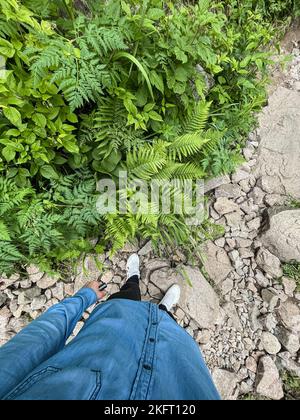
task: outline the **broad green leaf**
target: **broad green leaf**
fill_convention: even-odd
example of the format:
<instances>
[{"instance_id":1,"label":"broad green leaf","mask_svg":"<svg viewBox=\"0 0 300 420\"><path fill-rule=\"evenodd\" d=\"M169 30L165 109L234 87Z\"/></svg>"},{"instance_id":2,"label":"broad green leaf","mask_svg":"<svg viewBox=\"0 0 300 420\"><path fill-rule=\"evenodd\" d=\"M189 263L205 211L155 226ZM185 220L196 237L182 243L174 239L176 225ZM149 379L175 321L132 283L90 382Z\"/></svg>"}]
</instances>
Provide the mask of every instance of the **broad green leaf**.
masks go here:
<instances>
[{"instance_id":1,"label":"broad green leaf","mask_svg":"<svg viewBox=\"0 0 300 420\"><path fill-rule=\"evenodd\" d=\"M62 143L65 149L69 151L71 153L75 153L75 154L79 153L79 148L75 142L71 140L62 140Z\"/></svg>"},{"instance_id":2,"label":"broad green leaf","mask_svg":"<svg viewBox=\"0 0 300 420\"><path fill-rule=\"evenodd\" d=\"M6 40L1 38L0 39L0 55L2 55L5 57L11 58L14 56L15 50L12 44Z\"/></svg>"},{"instance_id":3,"label":"broad green leaf","mask_svg":"<svg viewBox=\"0 0 300 420\"><path fill-rule=\"evenodd\" d=\"M9 146L6 146L2 151L2 153L7 162L13 161L16 155L16 151L13 147Z\"/></svg>"},{"instance_id":4,"label":"broad green leaf","mask_svg":"<svg viewBox=\"0 0 300 420\"><path fill-rule=\"evenodd\" d=\"M155 111L151 111L149 114L149 116L152 120L157 121L163 121L162 117Z\"/></svg>"},{"instance_id":5,"label":"broad green leaf","mask_svg":"<svg viewBox=\"0 0 300 420\"><path fill-rule=\"evenodd\" d=\"M12 107L8 107L3 109L3 113L4 115L13 125L18 126L22 123L21 116L20 112L16 109Z\"/></svg>"},{"instance_id":6,"label":"broad green leaf","mask_svg":"<svg viewBox=\"0 0 300 420\"><path fill-rule=\"evenodd\" d=\"M40 172L43 177L47 179L58 179L59 177L59 176L52 166L48 165L45 165L40 168Z\"/></svg>"},{"instance_id":7,"label":"broad green leaf","mask_svg":"<svg viewBox=\"0 0 300 420\"><path fill-rule=\"evenodd\" d=\"M45 116L43 114L37 113L32 116L32 120L36 123L36 125L42 128L45 128L47 124L47 120Z\"/></svg>"}]
</instances>

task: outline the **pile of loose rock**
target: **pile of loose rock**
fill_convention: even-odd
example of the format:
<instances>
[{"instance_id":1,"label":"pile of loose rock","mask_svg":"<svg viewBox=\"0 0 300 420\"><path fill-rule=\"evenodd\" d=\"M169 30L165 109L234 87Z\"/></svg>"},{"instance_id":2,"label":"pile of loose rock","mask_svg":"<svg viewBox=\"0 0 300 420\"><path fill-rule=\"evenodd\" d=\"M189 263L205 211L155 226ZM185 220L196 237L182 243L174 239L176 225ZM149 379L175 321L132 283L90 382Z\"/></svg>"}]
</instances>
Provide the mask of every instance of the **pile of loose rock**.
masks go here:
<instances>
[{"instance_id":1,"label":"pile of loose rock","mask_svg":"<svg viewBox=\"0 0 300 420\"><path fill-rule=\"evenodd\" d=\"M41 272L34 266L28 266L25 274L0 279L0 346L49 307L80 289L86 282L99 277L99 264L104 267L101 279L108 284L108 295L119 291L126 277L126 260L131 253L139 252L142 271L141 288L144 299L157 303L172 283L181 284L182 292L181 300L174 313L178 322L198 342L223 398L234 399L250 393L272 399L283 399L281 372L286 370L300 377L300 292L294 279L283 276L282 263L294 260L300 261L300 210L289 206L291 199L300 200L300 50L294 47L294 59L283 85L278 87L270 98L269 104L261 115L259 129L251 134L244 150L245 164L231 177L222 177L209 182L205 188L211 195L209 210L210 217L213 222L224 227L225 235L214 241L208 241L201 246L203 261L195 268L179 249L171 258L159 258L154 254L150 242L142 244L129 244L117 255L111 259L107 255L90 256L78 264L73 274L61 279L51 277ZM92 309L90 308L76 328L73 336L78 333Z\"/></svg>"}]
</instances>

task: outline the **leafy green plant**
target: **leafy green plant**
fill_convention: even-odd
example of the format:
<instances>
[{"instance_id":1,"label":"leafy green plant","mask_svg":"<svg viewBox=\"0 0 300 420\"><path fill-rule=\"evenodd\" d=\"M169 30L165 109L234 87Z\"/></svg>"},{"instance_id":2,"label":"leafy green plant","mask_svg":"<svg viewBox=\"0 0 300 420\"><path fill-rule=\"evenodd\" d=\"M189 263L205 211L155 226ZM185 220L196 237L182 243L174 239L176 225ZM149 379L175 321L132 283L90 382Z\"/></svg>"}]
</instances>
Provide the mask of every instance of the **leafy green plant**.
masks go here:
<instances>
[{"instance_id":1,"label":"leafy green plant","mask_svg":"<svg viewBox=\"0 0 300 420\"><path fill-rule=\"evenodd\" d=\"M300 378L287 372L285 372L283 378L284 391L285 395L285 400L299 400L300 396Z\"/></svg>"},{"instance_id":2,"label":"leafy green plant","mask_svg":"<svg viewBox=\"0 0 300 420\"><path fill-rule=\"evenodd\" d=\"M20 265L32 261L45 265L76 257L92 248L88 238L98 236L98 251L109 248L114 252L135 237L150 238L157 247L190 246L212 235L213 228L206 223L196 228L186 223L186 214L164 214L158 209L151 208L145 213L135 213L128 199L126 215L120 212L102 215L97 212L97 181L107 177L118 182L119 171L127 171L129 179L177 181L203 179L231 171L241 162L240 150L249 131L255 124L255 114L267 102L265 89L270 61L269 47L276 34L276 20L293 13L287 6L296 7L296 2L270 1L221 1L106 0L45 0L41 2L36 0L0 0L0 54L5 60L5 70L0 72L0 272L11 272ZM117 185L117 197L134 195L132 189ZM183 199L178 186L174 185L170 195Z\"/></svg>"}]
</instances>

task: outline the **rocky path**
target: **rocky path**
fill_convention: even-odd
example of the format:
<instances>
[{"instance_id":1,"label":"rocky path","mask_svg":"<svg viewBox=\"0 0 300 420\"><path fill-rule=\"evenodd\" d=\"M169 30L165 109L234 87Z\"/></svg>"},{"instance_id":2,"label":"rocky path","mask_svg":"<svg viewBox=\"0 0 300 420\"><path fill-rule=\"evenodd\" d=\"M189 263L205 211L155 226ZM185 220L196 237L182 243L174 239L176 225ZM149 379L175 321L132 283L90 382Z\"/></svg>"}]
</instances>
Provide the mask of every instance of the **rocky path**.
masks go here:
<instances>
[{"instance_id":1,"label":"rocky path","mask_svg":"<svg viewBox=\"0 0 300 420\"><path fill-rule=\"evenodd\" d=\"M296 31L289 35L287 45L288 52L292 51L293 60L286 72L277 77L278 85L274 87L267 106L260 116L259 128L250 135L244 151L245 163L231 178L223 177L210 183L210 217L213 222L224 227L226 234L213 242L209 241L202 246L203 262L197 268L179 251L169 259L155 257L149 242L142 246L129 244L112 260L106 255L97 257L98 262L91 256L78 266L75 274L62 279L52 278L40 272L33 266L27 267L26 274L0 279L0 345L5 343L31 320L66 296L70 296L89 280L99 276L99 264L103 266L102 280L109 284L108 294L118 291L124 281L127 257L133 252L139 252L142 263L142 291L144 299L158 302L171 284L178 283L182 286L182 298L175 312L176 319L199 344L223 398L232 399L255 393L260 398L283 399L282 373L284 369L300 377L300 293L294 280L283 276L282 263L294 260L300 261L300 209L290 207L291 199L300 201L300 33ZM86 313L76 329L76 335L90 313Z\"/></svg>"}]
</instances>

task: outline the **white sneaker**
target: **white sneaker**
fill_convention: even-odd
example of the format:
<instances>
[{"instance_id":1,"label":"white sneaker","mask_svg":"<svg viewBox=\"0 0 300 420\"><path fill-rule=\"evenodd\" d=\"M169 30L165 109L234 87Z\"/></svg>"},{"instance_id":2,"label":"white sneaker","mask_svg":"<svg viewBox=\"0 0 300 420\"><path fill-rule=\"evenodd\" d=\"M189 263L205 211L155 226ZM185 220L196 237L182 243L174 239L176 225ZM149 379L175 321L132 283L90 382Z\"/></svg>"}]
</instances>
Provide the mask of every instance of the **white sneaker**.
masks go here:
<instances>
[{"instance_id":1,"label":"white sneaker","mask_svg":"<svg viewBox=\"0 0 300 420\"><path fill-rule=\"evenodd\" d=\"M181 290L179 285L175 284L168 289L164 297L161 301L160 304L165 306L169 312L175 305L177 305L180 299Z\"/></svg>"},{"instance_id":2,"label":"white sneaker","mask_svg":"<svg viewBox=\"0 0 300 420\"><path fill-rule=\"evenodd\" d=\"M127 279L128 279L133 276L136 275L140 277L140 272L139 268L140 264L139 256L137 254L133 254L128 258L126 267L127 269Z\"/></svg>"}]
</instances>

